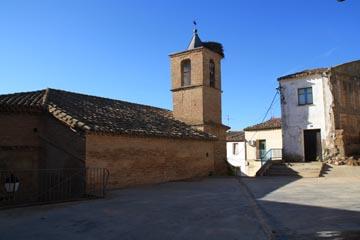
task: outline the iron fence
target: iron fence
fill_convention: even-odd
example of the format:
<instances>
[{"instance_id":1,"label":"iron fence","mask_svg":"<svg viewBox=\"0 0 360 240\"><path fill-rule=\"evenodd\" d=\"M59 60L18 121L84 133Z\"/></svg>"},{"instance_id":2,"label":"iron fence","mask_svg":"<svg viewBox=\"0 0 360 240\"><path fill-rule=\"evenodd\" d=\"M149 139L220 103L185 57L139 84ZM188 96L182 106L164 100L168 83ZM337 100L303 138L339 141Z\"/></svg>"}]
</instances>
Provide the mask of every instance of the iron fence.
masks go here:
<instances>
[{"instance_id":1,"label":"iron fence","mask_svg":"<svg viewBox=\"0 0 360 240\"><path fill-rule=\"evenodd\" d=\"M12 170L0 171L0 208L14 206L58 202L76 200L87 198L101 198L105 196L107 182L108 182L109 173L107 169L101 168L91 168L69 169L47 169L25 170Z\"/></svg>"}]
</instances>

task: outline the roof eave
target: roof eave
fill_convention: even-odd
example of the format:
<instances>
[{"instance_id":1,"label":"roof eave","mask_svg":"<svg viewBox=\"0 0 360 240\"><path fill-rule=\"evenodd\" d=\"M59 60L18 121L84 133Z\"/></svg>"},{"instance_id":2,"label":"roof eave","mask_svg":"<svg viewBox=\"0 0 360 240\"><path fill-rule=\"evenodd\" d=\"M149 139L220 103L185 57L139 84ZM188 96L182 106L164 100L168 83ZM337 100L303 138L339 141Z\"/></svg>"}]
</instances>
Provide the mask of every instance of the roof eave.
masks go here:
<instances>
[{"instance_id":1,"label":"roof eave","mask_svg":"<svg viewBox=\"0 0 360 240\"><path fill-rule=\"evenodd\" d=\"M331 68L322 68L320 69L307 70L305 71L299 72L287 75L277 78L278 81L287 80L297 80L302 78L321 74L328 73Z\"/></svg>"}]
</instances>

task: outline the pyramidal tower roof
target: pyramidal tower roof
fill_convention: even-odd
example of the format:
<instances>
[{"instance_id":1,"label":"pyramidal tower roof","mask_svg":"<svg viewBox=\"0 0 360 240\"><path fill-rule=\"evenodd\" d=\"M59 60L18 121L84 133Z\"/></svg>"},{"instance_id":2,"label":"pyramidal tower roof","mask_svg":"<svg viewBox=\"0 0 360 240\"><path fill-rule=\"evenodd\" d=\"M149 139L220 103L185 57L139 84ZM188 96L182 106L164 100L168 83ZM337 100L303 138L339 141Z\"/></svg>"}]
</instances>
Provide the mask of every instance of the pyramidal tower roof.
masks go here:
<instances>
[{"instance_id":1,"label":"pyramidal tower roof","mask_svg":"<svg viewBox=\"0 0 360 240\"><path fill-rule=\"evenodd\" d=\"M189 50L199 47L203 46L203 44L199 36L198 35L197 31L196 24L194 24L195 26L193 31L193 35L189 45L188 46L187 50Z\"/></svg>"},{"instance_id":2,"label":"pyramidal tower roof","mask_svg":"<svg viewBox=\"0 0 360 240\"><path fill-rule=\"evenodd\" d=\"M206 48L214 52L219 54L223 59L224 57L224 50L222 44L217 42L211 41L204 41L206 42L201 41L200 36L199 38L198 31L196 26L196 22L194 20L194 26L193 35L191 40L186 50L184 51L187 51L202 47ZM175 54L170 54L171 57L176 54L178 53L173 53Z\"/></svg>"}]
</instances>

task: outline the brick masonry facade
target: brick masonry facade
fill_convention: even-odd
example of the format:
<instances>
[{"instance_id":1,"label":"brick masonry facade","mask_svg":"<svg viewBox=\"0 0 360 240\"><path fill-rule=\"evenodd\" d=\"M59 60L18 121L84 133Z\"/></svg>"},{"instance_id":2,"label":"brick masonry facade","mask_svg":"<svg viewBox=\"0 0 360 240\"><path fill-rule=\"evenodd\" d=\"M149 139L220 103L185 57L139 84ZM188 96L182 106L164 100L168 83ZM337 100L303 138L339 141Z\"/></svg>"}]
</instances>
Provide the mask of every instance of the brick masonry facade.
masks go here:
<instances>
[{"instance_id":1,"label":"brick masonry facade","mask_svg":"<svg viewBox=\"0 0 360 240\"><path fill-rule=\"evenodd\" d=\"M182 139L151 137L142 137L119 135L84 134L75 132L48 114L11 114L1 114L0 121L1 132L0 143L0 169L32 169L67 168L96 167L107 168L110 172L110 188L117 188L179 180L208 175L214 172L214 149L216 141L208 140Z\"/></svg>"},{"instance_id":2,"label":"brick masonry facade","mask_svg":"<svg viewBox=\"0 0 360 240\"><path fill-rule=\"evenodd\" d=\"M172 181L191 178L201 176L207 176L214 171L214 146L213 141L208 141L184 139L175 139L125 136L97 135L86 135L86 165L89 167L100 167L109 169L110 173L110 188L115 188Z\"/></svg>"},{"instance_id":3,"label":"brick masonry facade","mask_svg":"<svg viewBox=\"0 0 360 240\"><path fill-rule=\"evenodd\" d=\"M84 167L85 161L85 138L80 134L73 131L63 124L47 114L39 113L40 114L17 113L2 113L0 116L0 126L1 130L0 143L0 169L35 169L58 168L71 168Z\"/></svg>"},{"instance_id":4,"label":"brick masonry facade","mask_svg":"<svg viewBox=\"0 0 360 240\"><path fill-rule=\"evenodd\" d=\"M40 166L40 143L39 139L33 129L41 129L41 116L38 114L30 114L24 113L20 114L8 113L0 113L0 127L1 131L0 144L0 169L14 169L18 168L35 169Z\"/></svg>"},{"instance_id":5,"label":"brick masonry facade","mask_svg":"<svg viewBox=\"0 0 360 240\"><path fill-rule=\"evenodd\" d=\"M216 135L218 140L214 143L215 154L214 158L216 174L225 174L227 170L226 153L226 131L228 128L222 124L221 113L221 62L222 56L204 47L200 47L194 49L170 55L171 61L171 70L173 101L173 111L174 117L192 126L197 129ZM190 60L191 64L191 84L188 86L182 86L182 76L181 63L185 60ZM210 60L214 61L215 67L215 87L210 87L210 68L209 66Z\"/></svg>"}]
</instances>

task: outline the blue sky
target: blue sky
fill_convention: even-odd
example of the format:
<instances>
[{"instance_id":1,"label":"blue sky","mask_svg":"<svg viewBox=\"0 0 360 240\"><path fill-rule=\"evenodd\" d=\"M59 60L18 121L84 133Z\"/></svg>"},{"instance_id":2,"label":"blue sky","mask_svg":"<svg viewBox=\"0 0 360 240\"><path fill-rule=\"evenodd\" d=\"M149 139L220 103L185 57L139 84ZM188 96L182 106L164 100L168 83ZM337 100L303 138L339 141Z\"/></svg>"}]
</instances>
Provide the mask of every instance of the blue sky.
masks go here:
<instances>
[{"instance_id":1,"label":"blue sky","mask_svg":"<svg viewBox=\"0 0 360 240\"><path fill-rule=\"evenodd\" d=\"M335 0L284 0L190 1L184 0L156 1L67 0L30 1L2 0L0 4L0 93L6 93L41 89L49 87L91 94L172 109L170 86L170 68L168 54L186 49L192 34L192 20L197 19L200 38L205 41L213 40L221 42L224 46L226 56L222 66L223 96L223 122L236 130L261 121L277 87L276 77L309 68L334 65L360 58L360 1L354 0L339 3ZM279 101L277 100L269 115L280 116Z\"/></svg>"}]
</instances>

